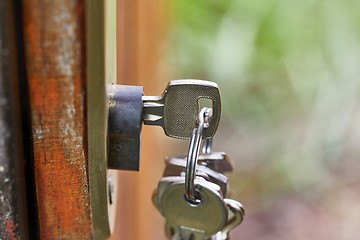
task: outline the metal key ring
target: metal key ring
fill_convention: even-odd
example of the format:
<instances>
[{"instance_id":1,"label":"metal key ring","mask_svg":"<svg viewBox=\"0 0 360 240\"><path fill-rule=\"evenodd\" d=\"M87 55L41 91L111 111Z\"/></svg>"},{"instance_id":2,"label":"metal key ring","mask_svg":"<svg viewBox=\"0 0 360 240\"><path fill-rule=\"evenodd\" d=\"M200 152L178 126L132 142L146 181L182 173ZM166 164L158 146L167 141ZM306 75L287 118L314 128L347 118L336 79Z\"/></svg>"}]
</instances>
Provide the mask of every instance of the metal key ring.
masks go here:
<instances>
[{"instance_id":1,"label":"metal key ring","mask_svg":"<svg viewBox=\"0 0 360 240\"><path fill-rule=\"evenodd\" d=\"M187 163L185 175L185 195L188 200L192 203L197 204L200 200L196 198L195 194L196 194L194 183L196 172L196 167L200 148L202 137L202 133L203 129L208 127L211 120L212 114L212 109L204 107L200 111L198 119L198 127L194 129L189 147L187 159Z\"/></svg>"}]
</instances>

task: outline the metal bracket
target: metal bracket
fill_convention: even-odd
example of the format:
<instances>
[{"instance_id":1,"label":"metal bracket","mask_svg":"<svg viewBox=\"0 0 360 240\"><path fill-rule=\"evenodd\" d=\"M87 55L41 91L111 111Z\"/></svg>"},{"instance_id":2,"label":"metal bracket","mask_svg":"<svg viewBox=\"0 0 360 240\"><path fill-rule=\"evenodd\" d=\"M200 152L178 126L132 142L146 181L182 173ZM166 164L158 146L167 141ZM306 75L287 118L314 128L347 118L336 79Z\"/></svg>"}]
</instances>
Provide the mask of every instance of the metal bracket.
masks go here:
<instances>
[{"instance_id":1,"label":"metal bracket","mask_svg":"<svg viewBox=\"0 0 360 240\"><path fill-rule=\"evenodd\" d=\"M142 123L142 115L143 103L142 99L143 93L143 86L112 85L110 91L108 126L108 168L113 169L139 171L140 155L140 142Z\"/></svg>"}]
</instances>

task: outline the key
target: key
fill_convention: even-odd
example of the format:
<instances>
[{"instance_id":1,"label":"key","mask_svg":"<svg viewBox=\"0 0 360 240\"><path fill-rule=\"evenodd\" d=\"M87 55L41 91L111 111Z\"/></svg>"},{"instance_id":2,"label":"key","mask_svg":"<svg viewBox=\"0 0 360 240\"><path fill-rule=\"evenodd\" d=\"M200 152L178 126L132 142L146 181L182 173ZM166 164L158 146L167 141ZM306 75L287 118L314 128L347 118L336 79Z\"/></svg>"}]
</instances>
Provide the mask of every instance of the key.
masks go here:
<instances>
[{"instance_id":1,"label":"key","mask_svg":"<svg viewBox=\"0 0 360 240\"><path fill-rule=\"evenodd\" d=\"M231 157L224 152L213 152L209 154L203 154L199 155L198 162L198 164L206 166L215 171L222 173L232 172L234 167L233 161Z\"/></svg>"},{"instance_id":2,"label":"key","mask_svg":"<svg viewBox=\"0 0 360 240\"><path fill-rule=\"evenodd\" d=\"M215 234L215 235L206 238L206 240L229 240L229 235L230 231L242 223L243 220L245 215L245 211L241 203L231 199L224 199L224 203L228 206L228 211L229 215L228 218L227 223L223 229ZM184 235L188 236L192 234L191 230L181 236L181 234L175 231L175 230L167 221L166 224L165 229L167 238L173 240L184 240Z\"/></svg>"},{"instance_id":3,"label":"key","mask_svg":"<svg viewBox=\"0 0 360 240\"><path fill-rule=\"evenodd\" d=\"M209 181L214 183L220 186L222 193L223 196L227 196L228 182L228 178L224 175L209 168L205 166L201 165L197 165L196 168L196 175L204 178ZM181 176L181 174L185 172L186 166L187 163L186 158L166 158L166 168L165 168L163 176Z\"/></svg>"},{"instance_id":4,"label":"key","mask_svg":"<svg viewBox=\"0 0 360 240\"><path fill-rule=\"evenodd\" d=\"M232 172L234 168L234 164L232 159L229 155L224 152L211 152L211 148L207 147L208 140L211 140L211 137L210 139L206 139L206 143L204 144L203 153L198 156L197 164L205 166L215 171L223 174L225 173ZM179 155L172 158L181 159L186 159L187 156L183 155ZM170 158L166 158L165 161L167 164ZM172 174L168 174L166 175L170 175Z\"/></svg>"},{"instance_id":5,"label":"key","mask_svg":"<svg viewBox=\"0 0 360 240\"><path fill-rule=\"evenodd\" d=\"M213 152L209 154L200 154L198 158L198 164L201 165L205 166L215 171L219 172L223 174L224 173L232 172L234 167L233 161L231 157L227 154L224 152ZM182 159L186 159L187 156L183 155L178 155L173 157L173 158Z\"/></svg>"},{"instance_id":6,"label":"key","mask_svg":"<svg viewBox=\"0 0 360 240\"><path fill-rule=\"evenodd\" d=\"M228 206L229 212L229 216L227 225L221 230L221 240L227 240L230 231L242 223L243 220L245 215L245 211L242 204L240 202L230 199L226 199L225 197L224 201L227 206Z\"/></svg>"},{"instance_id":7,"label":"key","mask_svg":"<svg viewBox=\"0 0 360 240\"><path fill-rule=\"evenodd\" d=\"M184 240L184 238L179 234L181 233L175 232L175 231L173 227L167 222L166 223L165 227L166 235L167 239L172 240ZM201 239L204 240L224 240L221 232L218 232L218 233L210 237L205 238L207 239ZM187 238L186 240L188 240ZM191 233L190 234L191 236Z\"/></svg>"},{"instance_id":8,"label":"key","mask_svg":"<svg viewBox=\"0 0 360 240\"><path fill-rule=\"evenodd\" d=\"M170 185L176 182L180 182L183 181L184 177L185 176L166 176L168 177L163 177L159 182L157 188L153 193L152 197L152 201L154 205L158 210L159 208L159 204L158 206L161 197Z\"/></svg>"},{"instance_id":9,"label":"key","mask_svg":"<svg viewBox=\"0 0 360 240\"><path fill-rule=\"evenodd\" d=\"M221 113L221 101L219 89L216 83L202 80L176 80L170 81L162 96L143 96L143 121L145 125L157 125L162 127L166 135L175 138L186 139L190 139L194 128L196 124L199 111L199 99L210 99L212 102L213 115L210 126L203 131L203 138L210 138L214 136L219 124Z\"/></svg>"},{"instance_id":10,"label":"key","mask_svg":"<svg viewBox=\"0 0 360 240\"><path fill-rule=\"evenodd\" d=\"M196 204L192 204L185 198L184 194L185 178L177 177L176 181L170 183L166 177L160 181L155 199L156 204L155 205L173 228L175 232L180 233L181 239L188 239L192 235L194 236L193 240L200 239L205 239L222 230L224 226L226 226L228 218L228 210L226 204L224 204L219 186L200 177L195 177L195 185L198 196L198 200ZM165 179L165 184L161 183Z\"/></svg>"},{"instance_id":11,"label":"key","mask_svg":"<svg viewBox=\"0 0 360 240\"><path fill-rule=\"evenodd\" d=\"M224 228L220 231L214 235L206 239L207 240L228 240L230 231L242 223L243 220L245 215L245 211L242 204L234 200L230 199L224 199L225 204L228 206L229 212L228 222ZM165 232L166 230L166 235L168 239L177 240L183 240L179 234L175 232L174 228L167 222L166 221Z\"/></svg>"},{"instance_id":12,"label":"key","mask_svg":"<svg viewBox=\"0 0 360 240\"><path fill-rule=\"evenodd\" d=\"M227 240L229 232L236 227L241 224L243 220L245 215L245 211L241 203L232 199L224 198L223 201L227 207L228 211L228 217L227 221L225 225L221 230L211 237L207 236L206 240ZM193 229L189 230L185 229L180 230L182 233L177 232L172 225L167 222L165 229L166 229L166 234L169 239L180 239L178 240L186 239L192 234L199 237L199 239L205 239L203 233L198 233L196 230L194 234ZM159 187L159 189L164 188L159 195L159 198L165 197L163 195L164 191L168 191L167 188L171 187L172 183L182 184L184 178L180 177L175 177L165 177L164 180L165 184ZM173 237L176 233L178 236ZM157 201L161 201L161 199L157 199ZM166 201L163 198L162 201ZM198 239L197 237L193 239Z\"/></svg>"},{"instance_id":13,"label":"key","mask_svg":"<svg viewBox=\"0 0 360 240\"><path fill-rule=\"evenodd\" d=\"M212 152L212 142L213 142L212 138L207 138L209 139L206 139L202 150L202 154L198 156L198 163L207 166L212 169L216 171L221 173L232 172L234 167L233 161L231 157L225 153L223 152Z\"/></svg>"}]
</instances>

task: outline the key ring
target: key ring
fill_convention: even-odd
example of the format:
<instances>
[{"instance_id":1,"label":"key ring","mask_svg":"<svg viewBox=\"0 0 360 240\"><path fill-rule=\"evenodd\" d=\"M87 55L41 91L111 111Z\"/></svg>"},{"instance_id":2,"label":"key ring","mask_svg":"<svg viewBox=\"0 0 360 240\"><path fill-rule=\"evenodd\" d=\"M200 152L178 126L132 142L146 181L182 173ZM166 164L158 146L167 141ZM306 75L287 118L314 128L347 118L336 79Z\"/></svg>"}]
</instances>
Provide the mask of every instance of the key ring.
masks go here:
<instances>
[{"instance_id":1,"label":"key ring","mask_svg":"<svg viewBox=\"0 0 360 240\"><path fill-rule=\"evenodd\" d=\"M212 109L204 107L201 110L198 117L198 127L194 129L189 147L187 159L187 163L185 175L185 196L190 202L195 204L199 203L200 199L197 199L195 195L196 194L195 189L194 182L196 171L196 167L200 148L202 137L202 133L203 129L209 127L212 115Z\"/></svg>"}]
</instances>

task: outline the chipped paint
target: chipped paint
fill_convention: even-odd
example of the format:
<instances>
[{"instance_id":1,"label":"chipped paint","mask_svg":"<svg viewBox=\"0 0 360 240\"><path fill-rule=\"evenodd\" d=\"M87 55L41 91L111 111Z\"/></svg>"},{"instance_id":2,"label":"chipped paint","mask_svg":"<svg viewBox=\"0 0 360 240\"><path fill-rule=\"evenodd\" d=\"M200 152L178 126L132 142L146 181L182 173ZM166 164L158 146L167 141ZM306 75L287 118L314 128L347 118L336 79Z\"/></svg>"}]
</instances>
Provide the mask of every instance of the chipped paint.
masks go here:
<instances>
[{"instance_id":1,"label":"chipped paint","mask_svg":"<svg viewBox=\"0 0 360 240\"><path fill-rule=\"evenodd\" d=\"M20 236L18 234L17 227L18 229L18 224L15 224L13 220L9 219L7 219L6 222L6 230L7 236L9 240L20 240Z\"/></svg>"}]
</instances>

